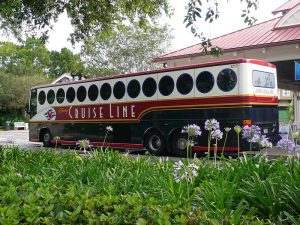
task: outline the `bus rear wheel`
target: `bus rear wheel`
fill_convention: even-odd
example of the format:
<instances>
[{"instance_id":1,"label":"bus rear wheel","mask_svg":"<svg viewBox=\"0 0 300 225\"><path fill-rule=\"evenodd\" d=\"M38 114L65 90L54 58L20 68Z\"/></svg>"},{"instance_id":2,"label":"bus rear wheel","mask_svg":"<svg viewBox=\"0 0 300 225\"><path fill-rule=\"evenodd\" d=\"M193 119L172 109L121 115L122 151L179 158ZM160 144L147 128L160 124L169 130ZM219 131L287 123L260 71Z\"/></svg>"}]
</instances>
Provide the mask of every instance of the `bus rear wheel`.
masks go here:
<instances>
[{"instance_id":1,"label":"bus rear wheel","mask_svg":"<svg viewBox=\"0 0 300 225\"><path fill-rule=\"evenodd\" d=\"M145 139L145 146L146 148L151 154L156 155L160 155L164 154L166 145L165 142L163 135L160 132L156 131L150 131L152 132L148 133Z\"/></svg>"},{"instance_id":2,"label":"bus rear wheel","mask_svg":"<svg viewBox=\"0 0 300 225\"><path fill-rule=\"evenodd\" d=\"M50 131L48 130L44 130L42 133L42 140L44 147L50 147L52 146L52 142L51 142L52 140L52 136Z\"/></svg>"},{"instance_id":3,"label":"bus rear wheel","mask_svg":"<svg viewBox=\"0 0 300 225\"><path fill-rule=\"evenodd\" d=\"M174 152L175 155L179 157L186 157L187 155L187 135L185 134L179 133L181 132L177 132L173 134L171 140L171 151Z\"/></svg>"}]
</instances>

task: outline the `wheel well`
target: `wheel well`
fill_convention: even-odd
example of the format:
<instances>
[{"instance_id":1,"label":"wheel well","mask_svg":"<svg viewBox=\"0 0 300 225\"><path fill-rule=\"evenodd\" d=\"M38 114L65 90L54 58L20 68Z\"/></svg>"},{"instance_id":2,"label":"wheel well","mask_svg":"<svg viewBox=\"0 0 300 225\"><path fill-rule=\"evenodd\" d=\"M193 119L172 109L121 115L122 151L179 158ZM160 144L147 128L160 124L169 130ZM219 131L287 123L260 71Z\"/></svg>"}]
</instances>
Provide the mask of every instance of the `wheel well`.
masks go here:
<instances>
[{"instance_id":1,"label":"wheel well","mask_svg":"<svg viewBox=\"0 0 300 225\"><path fill-rule=\"evenodd\" d=\"M43 137L43 134L47 131L51 132L50 131L48 128L42 128L39 133L39 141L42 142L43 140L42 141Z\"/></svg>"},{"instance_id":2,"label":"wheel well","mask_svg":"<svg viewBox=\"0 0 300 225\"><path fill-rule=\"evenodd\" d=\"M172 130L169 132L168 139L169 144L172 140L172 136L176 133L179 132L177 133L181 133L181 129L180 128L176 128Z\"/></svg>"},{"instance_id":3,"label":"wheel well","mask_svg":"<svg viewBox=\"0 0 300 225\"><path fill-rule=\"evenodd\" d=\"M151 128L147 129L144 133L143 138L143 145L145 148L145 141L147 136L150 132L154 131L158 132L164 136L164 134L159 130L155 128Z\"/></svg>"}]
</instances>

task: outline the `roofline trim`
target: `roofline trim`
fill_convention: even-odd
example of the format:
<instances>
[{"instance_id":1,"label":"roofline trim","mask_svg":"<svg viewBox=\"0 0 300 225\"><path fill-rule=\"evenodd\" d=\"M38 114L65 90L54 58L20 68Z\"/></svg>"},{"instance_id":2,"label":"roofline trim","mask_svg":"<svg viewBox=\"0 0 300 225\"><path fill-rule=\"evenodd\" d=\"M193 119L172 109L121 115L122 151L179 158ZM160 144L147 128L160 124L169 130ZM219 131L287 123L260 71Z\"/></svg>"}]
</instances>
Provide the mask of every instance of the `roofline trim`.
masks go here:
<instances>
[{"instance_id":1,"label":"roofline trim","mask_svg":"<svg viewBox=\"0 0 300 225\"><path fill-rule=\"evenodd\" d=\"M198 44L192 45L188 47L183 48L169 53L163 55L155 58L154 57L153 62L163 61L158 59L162 58L167 55L173 54L177 52L181 51L185 49L195 47L196 45L200 45L198 42ZM242 28L238 30L230 32L226 34L224 34L220 36L216 37L212 39L211 40L212 44L214 40L230 35L241 31L244 30L251 28L249 27L244 27L246 28ZM258 23L252 26L253 27L266 23L270 22L274 20L280 19L283 16L279 16L269 20ZM198 53L193 53L196 54L200 54ZM177 57L176 55L175 57ZM166 58L168 58L167 56Z\"/></svg>"},{"instance_id":2,"label":"roofline trim","mask_svg":"<svg viewBox=\"0 0 300 225\"><path fill-rule=\"evenodd\" d=\"M260 48L267 47L273 47L281 45L285 45L297 43L300 41L300 37L299 39L291 40L292 41L279 42L267 43L259 45L256 45L241 47L227 49L223 49L225 54L226 53L237 51L247 50ZM162 58L157 58L152 61L156 62L161 62L169 60L184 58L194 57L198 56L209 55L209 54L201 52L197 52L199 53L195 53L183 55L174 56Z\"/></svg>"},{"instance_id":3,"label":"roofline trim","mask_svg":"<svg viewBox=\"0 0 300 225\"><path fill-rule=\"evenodd\" d=\"M289 27L294 26L300 25L300 23L293 24L284 26L283 25L290 17L294 15L294 13L295 13L300 10L300 2L297 4L290 10L275 24L274 29L285 28Z\"/></svg>"}]
</instances>

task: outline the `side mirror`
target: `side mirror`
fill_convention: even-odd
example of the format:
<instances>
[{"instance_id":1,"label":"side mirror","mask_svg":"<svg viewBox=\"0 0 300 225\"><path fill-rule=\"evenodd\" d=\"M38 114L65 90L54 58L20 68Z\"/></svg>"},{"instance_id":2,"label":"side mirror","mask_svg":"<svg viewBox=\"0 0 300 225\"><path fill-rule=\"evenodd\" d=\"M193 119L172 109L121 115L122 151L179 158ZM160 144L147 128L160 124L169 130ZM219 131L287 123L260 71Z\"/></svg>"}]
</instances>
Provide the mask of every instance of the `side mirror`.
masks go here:
<instances>
[{"instance_id":1,"label":"side mirror","mask_svg":"<svg viewBox=\"0 0 300 225\"><path fill-rule=\"evenodd\" d=\"M28 115L30 112L29 103L27 103L25 107L25 111Z\"/></svg>"}]
</instances>

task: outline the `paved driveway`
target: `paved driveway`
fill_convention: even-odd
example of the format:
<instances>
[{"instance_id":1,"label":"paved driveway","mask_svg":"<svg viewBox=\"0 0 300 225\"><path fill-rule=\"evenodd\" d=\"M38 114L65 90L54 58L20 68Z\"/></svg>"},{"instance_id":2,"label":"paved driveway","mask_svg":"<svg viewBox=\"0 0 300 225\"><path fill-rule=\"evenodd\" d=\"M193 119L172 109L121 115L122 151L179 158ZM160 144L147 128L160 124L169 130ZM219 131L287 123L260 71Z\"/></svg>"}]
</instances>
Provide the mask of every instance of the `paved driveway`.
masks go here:
<instances>
[{"instance_id":1,"label":"paved driveway","mask_svg":"<svg viewBox=\"0 0 300 225\"><path fill-rule=\"evenodd\" d=\"M10 146L13 145L17 145L24 149L29 149L27 150L39 148L43 146L43 144L38 142L29 142L29 131L27 130L12 130L8 131L0 131L0 145L6 145ZM267 154L272 158L273 157L278 157L282 156L284 157L290 154L287 153L287 152L275 147L274 147L270 149L267 149ZM261 150L260 154L265 154L266 150ZM254 152L255 155L259 152ZM249 152L247 152L247 154L252 154Z\"/></svg>"},{"instance_id":2,"label":"paved driveway","mask_svg":"<svg viewBox=\"0 0 300 225\"><path fill-rule=\"evenodd\" d=\"M39 148L42 146L42 143L33 142L29 142L29 131L27 130L18 130L2 131L1 129L0 134L0 145L9 145L9 146L13 145L17 145L24 149Z\"/></svg>"}]
</instances>

